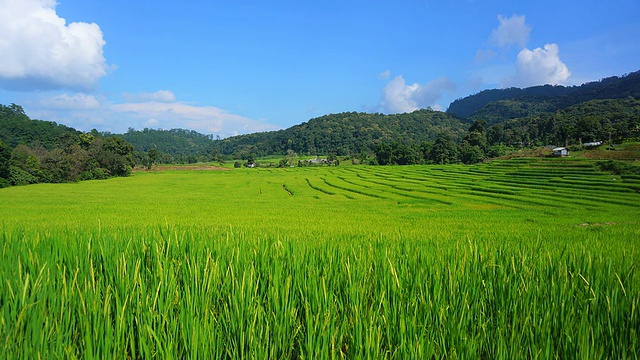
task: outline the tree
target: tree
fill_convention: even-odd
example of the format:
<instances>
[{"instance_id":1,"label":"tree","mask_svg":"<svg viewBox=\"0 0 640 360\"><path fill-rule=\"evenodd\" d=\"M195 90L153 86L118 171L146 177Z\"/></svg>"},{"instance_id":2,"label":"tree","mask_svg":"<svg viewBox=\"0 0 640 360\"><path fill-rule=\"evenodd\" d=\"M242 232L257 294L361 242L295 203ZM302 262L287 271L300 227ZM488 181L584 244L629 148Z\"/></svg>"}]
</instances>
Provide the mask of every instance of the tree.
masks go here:
<instances>
[{"instance_id":1,"label":"tree","mask_svg":"<svg viewBox=\"0 0 640 360\"><path fill-rule=\"evenodd\" d=\"M159 156L157 148L154 147L150 149L149 150L147 154L149 159L149 166L147 167L151 168L151 166L156 164Z\"/></svg>"},{"instance_id":2,"label":"tree","mask_svg":"<svg viewBox=\"0 0 640 360\"><path fill-rule=\"evenodd\" d=\"M133 159L134 147L123 139L118 137L109 137L103 140L101 139L96 139L92 152L100 168L106 169L112 176L129 176L131 169L135 164Z\"/></svg>"},{"instance_id":3,"label":"tree","mask_svg":"<svg viewBox=\"0 0 640 360\"><path fill-rule=\"evenodd\" d=\"M7 179L9 178L10 171L9 171L11 155L11 152L9 148L5 143L0 140L0 178Z\"/></svg>"},{"instance_id":4,"label":"tree","mask_svg":"<svg viewBox=\"0 0 640 360\"><path fill-rule=\"evenodd\" d=\"M468 131L469 133L474 132L474 131L479 133L484 134L486 130L487 123L486 121L482 119L478 119L471 125Z\"/></svg>"},{"instance_id":5,"label":"tree","mask_svg":"<svg viewBox=\"0 0 640 360\"><path fill-rule=\"evenodd\" d=\"M485 157L485 153L480 147L475 145L471 145L467 142L463 142L460 147L459 156L462 163L467 164L474 164L479 163L483 161Z\"/></svg>"},{"instance_id":6,"label":"tree","mask_svg":"<svg viewBox=\"0 0 640 360\"><path fill-rule=\"evenodd\" d=\"M443 164L458 163L458 147L449 134L445 133L441 133L436 139L429 153L428 161L429 161L435 164Z\"/></svg>"},{"instance_id":7,"label":"tree","mask_svg":"<svg viewBox=\"0 0 640 360\"><path fill-rule=\"evenodd\" d=\"M288 151L287 149L286 162L289 166L293 166L293 164L297 163L297 159L298 155L293 150L289 149Z\"/></svg>"},{"instance_id":8,"label":"tree","mask_svg":"<svg viewBox=\"0 0 640 360\"><path fill-rule=\"evenodd\" d=\"M392 152L391 146L389 144L385 143L381 143L376 146L376 147L374 151L376 158L377 161L379 165L386 165L391 164Z\"/></svg>"}]
</instances>

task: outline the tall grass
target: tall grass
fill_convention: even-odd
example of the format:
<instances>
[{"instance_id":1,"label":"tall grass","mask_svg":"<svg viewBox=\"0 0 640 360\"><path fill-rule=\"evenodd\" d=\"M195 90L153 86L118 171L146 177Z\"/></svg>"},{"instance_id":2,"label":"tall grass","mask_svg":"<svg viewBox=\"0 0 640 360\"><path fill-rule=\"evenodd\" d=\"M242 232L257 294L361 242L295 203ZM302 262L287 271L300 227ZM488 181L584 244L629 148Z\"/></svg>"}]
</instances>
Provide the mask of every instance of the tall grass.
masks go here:
<instances>
[{"instance_id":1,"label":"tall grass","mask_svg":"<svg viewBox=\"0 0 640 360\"><path fill-rule=\"evenodd\" d=\"M327 168L146 173L129 178L56 185L46 184L0 190L0 358L397 358L639 358L640 254L640 194L607 191L602 174L581 179L594 185L577 194L509 175L529 163L521 161L503 166L480 165L473 167L377 167ZM589 209L575 203L595 202ZM579 199L598 193L597 199Z\"/></svg>"},{"instance_id":2,"label":"tall grass","mask_svg":"<svg viewBox=\"0 0 640 360\"><path fill-rule=\"evenodd\" d=\"M340 236L332 238L292 239L276 234L229 229L212 232L170 226L136 231L115 229L77 232L6 231L2 233L0 358L78 357L141 358L327 358L418 358L433 357L512 358L533 357L624 358L640 356L639 330L640 282L636 258L624 255L613 257L581 247L557 246L541 238L503 244L500 238L467 239L447 242L382 236L371 238Z\"/></svg>"}]
</instances>

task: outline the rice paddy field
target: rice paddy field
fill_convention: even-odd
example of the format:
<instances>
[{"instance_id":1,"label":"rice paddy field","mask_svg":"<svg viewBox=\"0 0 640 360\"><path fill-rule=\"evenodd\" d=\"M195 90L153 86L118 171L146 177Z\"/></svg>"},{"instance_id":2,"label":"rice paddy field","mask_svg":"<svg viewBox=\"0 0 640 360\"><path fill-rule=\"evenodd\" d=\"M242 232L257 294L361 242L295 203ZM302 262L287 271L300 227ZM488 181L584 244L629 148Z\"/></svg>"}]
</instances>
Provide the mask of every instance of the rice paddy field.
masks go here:
<instances>
[{"instance_id":1,"label":"rice paddy field","mask_svg":"<svg viewBox=\"0 0 640 360\"><path fill-rule=\"evenodd\" d=\"M514 159L474 165L383 167L355 166L308 168L136 172L132 177L67 184L43 184L0 189L0 358L203 358L313 359L326 358L581 358L640 358L640 177L617 176L597 171L590 161L559 159Z\"/></svg>"}]
</instances>

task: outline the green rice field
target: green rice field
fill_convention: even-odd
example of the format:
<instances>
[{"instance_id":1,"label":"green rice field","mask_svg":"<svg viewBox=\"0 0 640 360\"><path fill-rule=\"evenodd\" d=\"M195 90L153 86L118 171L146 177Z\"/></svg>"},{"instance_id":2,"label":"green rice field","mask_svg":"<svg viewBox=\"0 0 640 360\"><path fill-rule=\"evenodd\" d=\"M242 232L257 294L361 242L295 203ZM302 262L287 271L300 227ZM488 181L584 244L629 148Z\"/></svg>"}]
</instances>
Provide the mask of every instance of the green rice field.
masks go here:
<instances>
[{"instance_id":1,"label":"green rice field","mask_svg":"<svg viewBox=\"0 0 640 360\"><path fill-rule=\"evenodd\" d=\"M131 177L66 184L43 184L0 189L0 358L105 358L290 359L367 358L424 359L428 358L497 359L532 358L633 359L640 355L640 178L598 172L590 161L559 159L514 159L469 166L364 166L135 172Z\"/></svg>"}]
</instances>

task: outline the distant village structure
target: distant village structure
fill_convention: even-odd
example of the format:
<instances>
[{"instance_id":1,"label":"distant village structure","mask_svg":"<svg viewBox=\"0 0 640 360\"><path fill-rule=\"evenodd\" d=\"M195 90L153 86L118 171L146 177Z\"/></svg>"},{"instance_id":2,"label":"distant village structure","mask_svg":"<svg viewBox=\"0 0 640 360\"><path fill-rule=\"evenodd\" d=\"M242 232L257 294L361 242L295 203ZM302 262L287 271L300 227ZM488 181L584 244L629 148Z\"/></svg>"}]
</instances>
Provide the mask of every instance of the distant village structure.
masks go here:
<instances>
[{"instance_id":1,"label":"distant village structure","mask_svg":"<svg viewBox=\"0 0 640 360\"><path fill-rule=\"evenodd\" d=\"M555 156L559 156L561 157L570 155L569 154L569 150L565 147L557 147L553 149L553 155Z\"/></svg>"}]
</instances>

